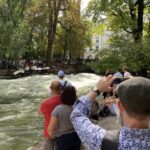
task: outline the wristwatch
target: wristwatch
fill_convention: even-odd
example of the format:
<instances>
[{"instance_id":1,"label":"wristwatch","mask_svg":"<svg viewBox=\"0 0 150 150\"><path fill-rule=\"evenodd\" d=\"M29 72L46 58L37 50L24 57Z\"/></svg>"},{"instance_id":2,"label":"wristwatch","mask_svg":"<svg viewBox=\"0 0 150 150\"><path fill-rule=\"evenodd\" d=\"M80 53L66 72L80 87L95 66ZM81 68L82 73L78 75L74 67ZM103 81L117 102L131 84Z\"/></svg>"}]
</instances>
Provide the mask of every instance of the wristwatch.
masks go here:
<instances>
[{"instance_id":1,"label":"wristwatch","mask_svg":"<svg viewBox=\"0 0 150 150\"><path fill-rule=\"evenodd\" d=\"M92 87L92 91L96 93L98 97L100 94L100 92L98 88L97 87L94 87L93 89Z\"/></svg>"}]
</instances>

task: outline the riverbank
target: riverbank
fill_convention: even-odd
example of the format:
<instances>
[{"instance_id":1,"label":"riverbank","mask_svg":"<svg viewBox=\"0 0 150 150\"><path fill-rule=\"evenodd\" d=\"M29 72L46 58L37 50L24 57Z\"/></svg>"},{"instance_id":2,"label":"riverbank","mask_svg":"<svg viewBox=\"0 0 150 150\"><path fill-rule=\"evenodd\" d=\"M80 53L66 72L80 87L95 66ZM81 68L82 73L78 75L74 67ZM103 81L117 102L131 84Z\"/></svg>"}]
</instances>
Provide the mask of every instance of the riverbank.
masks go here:
<instances>
[{"instance_id":1,"label":"riverbank","mask_svg":"<svg viewBox=\"0 0 150 150\"><path fill-rule=\"evenodd\" d=\"M13 75L12 77L13 73L13 70L9 71L6 69L0 69L0 79L12 79Z\"/></svg>"},{"instance_id":2,"label":"riverbank","mask_svg":"<svg viewBox=\"0 0 150 150\"><path fill-rule=\"evenodd\" d=\"M64 70L66 74L69 74L74 73L74 74L86 72L87 73L94 73L89 67L83 64L74 64L70 65L64 65L58 68L56 67L55 69L55 67L47 69L43 68L41 68L38 70L32 70L26 71L23 69L21 69L25 71L24 72L16 73L18 74L14 75L14 72L20 71L18 70L13 70L15 69L11 70L5 69L0 69L0 79L15 79L17 78L29 76L35 75L39 74L37 75L52 74L58 74L56 73L60 70Z\"/></svg>"}]
</instances>

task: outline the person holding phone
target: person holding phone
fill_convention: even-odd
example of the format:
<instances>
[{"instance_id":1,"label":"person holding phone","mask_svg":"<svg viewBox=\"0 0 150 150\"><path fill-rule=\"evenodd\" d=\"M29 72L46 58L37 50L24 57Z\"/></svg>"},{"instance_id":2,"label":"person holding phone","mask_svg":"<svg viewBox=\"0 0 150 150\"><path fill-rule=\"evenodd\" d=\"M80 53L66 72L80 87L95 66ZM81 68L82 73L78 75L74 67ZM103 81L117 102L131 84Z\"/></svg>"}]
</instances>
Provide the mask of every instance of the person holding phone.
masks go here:
<instances>
[{"instance_id":1,"label":"person holding phone","mask_svg":"<svg viewBox=\"0 0 150 150\"><path fill-rule=\"evenodd\" d=\"M118 95L117 104L118 110L121 115L122 127L119 132L114 138L111 138L115 134L110 134L108 131L101 127L93 124L88 117L91 111L91 107L92 103L98 95L103 92L108 92L112 89L111 85L114 80L113 76L109 76L103 78L99 81L94 89L87 94L83 96L81 96L75 104L74 109L71 115L71 120L77 133L79 136L86 150L107 150L105 149L114 150L150 150L150 131L149 127L150 119L150 79L145 78L141 77L137 77L129 79L123 82L118 85L116 91ZM108 137L110 137L109 139L108 141Z\"/></svg>"}]
</instances>

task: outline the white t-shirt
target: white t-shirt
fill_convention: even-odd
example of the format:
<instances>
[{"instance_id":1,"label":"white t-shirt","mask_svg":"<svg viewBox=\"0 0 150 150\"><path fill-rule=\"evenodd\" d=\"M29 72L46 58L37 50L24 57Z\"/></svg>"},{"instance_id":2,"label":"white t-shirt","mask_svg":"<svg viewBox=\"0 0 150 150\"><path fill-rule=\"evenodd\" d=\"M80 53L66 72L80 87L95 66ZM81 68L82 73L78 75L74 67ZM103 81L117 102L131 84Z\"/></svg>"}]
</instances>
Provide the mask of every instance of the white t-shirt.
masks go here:
<instances>
[{"instance_id":1,"label":"white t-shirt","mask_svg":"<svg viewBox=\"0 0 150 150\"><path fill-rule=\"evenodd\" d=\"M66 80L60 80L62 86L66 83L66 86L71 86L72 84L71 83ZM67 81L67 83L65 82Z\"/></svg>"},{"instance_id":2,"label":"white t-shirt","mask_svg":"<svg viewBox=\"0 0 150 150\"><path fill-rule=\"evenodd\" d=\"M125 71L127 72L124 72L124 77L127 77L132 76L129 72Z\"/></svg>"}]
</instances>

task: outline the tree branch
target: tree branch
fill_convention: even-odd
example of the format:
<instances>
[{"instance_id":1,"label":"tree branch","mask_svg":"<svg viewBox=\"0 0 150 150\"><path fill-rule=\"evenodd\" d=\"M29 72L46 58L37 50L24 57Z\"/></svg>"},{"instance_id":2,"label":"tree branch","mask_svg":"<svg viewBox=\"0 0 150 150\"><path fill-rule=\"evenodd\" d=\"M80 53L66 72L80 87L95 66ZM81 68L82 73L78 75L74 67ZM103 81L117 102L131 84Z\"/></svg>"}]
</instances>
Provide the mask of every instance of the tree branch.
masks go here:
<instances>
[{"instance_id":1,"label":"tree branch","mask_svg":"<svg viewBox=\"0 0 150 150\"><path fill-rule=\"evenodd\" d=\"M127 30L129 29L124 28L122 29L128 33L133 34L135 33L132 31Z\"/></svg>"},{"instance_id":2,"label":"tree branch","mask_svg":"<svg viewBox=\"0 0 150 150\"><path fill-rule=\"evenodd\" d=\"M55 34L59 37L62 38L62 36L56 32Z\"/></svg>"},{"instance_id":3,"label":"tree branch","mask_svg":"<svg viewBox=\"0 0 150 150\"><path fill-rule=\"evenodd\" d=\"M66 31L70 31L69 30L65 25L64 26L62 22L58 20L57 22L62 26L62 29L63 27Z\"/></svg>"},{"instance_id":4,"label":"tree branch","mask_svg":"<svg viewBox=\"0 0 150 150\"><path fill-rule=\"evenodd\" d=\"M144 3L144 7L146 7L150 5L150 2L146 2L148 3Z\"/></svg>"}]
</instances>

